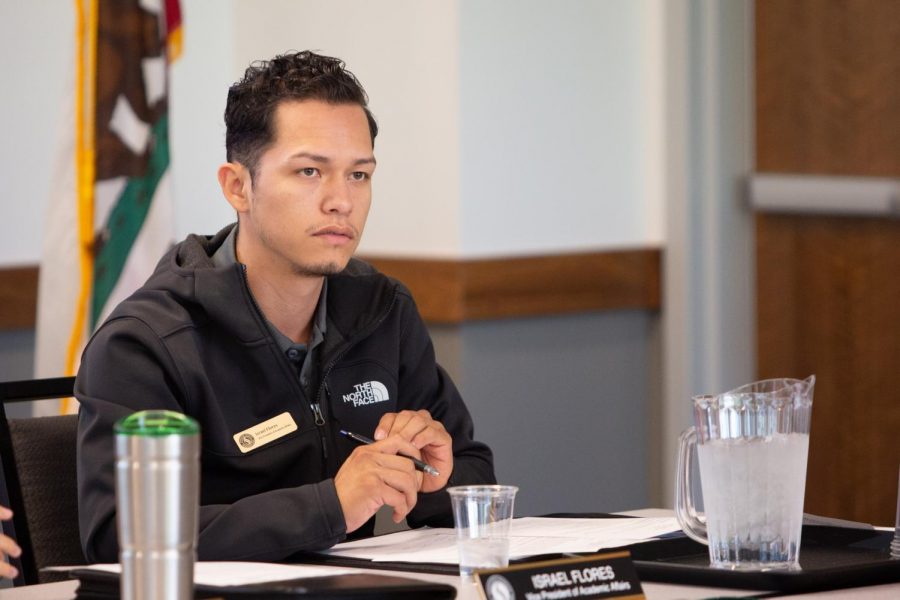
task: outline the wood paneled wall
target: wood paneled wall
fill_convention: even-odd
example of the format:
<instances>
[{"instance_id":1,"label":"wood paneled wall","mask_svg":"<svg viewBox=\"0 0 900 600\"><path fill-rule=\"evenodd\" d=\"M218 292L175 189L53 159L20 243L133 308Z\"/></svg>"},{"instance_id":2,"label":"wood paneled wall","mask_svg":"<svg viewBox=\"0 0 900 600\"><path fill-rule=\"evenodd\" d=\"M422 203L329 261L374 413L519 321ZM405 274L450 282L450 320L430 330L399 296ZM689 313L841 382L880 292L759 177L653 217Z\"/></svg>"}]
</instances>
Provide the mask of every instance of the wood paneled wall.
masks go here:
<instances>
[{"instance_id":1,"label":"wood paneled wall","mask_svg":"<svg viewBox=\"0 0 900 600\"><path fill-rule=\"evenodd\" d=\"M654 248L574 254L452 261L366 258L381 271L402 280L411 290L424 318L431 323L458 323L474 320L547 315L589 311L624 309L659 310L661 302L661 252Z\"/></svg>"},{"instance_id":2,"label":"wood paneled wall","mask_svg":"<svg viewBox=\"0 0 900 600\"><path fill-rule=\"evenodd\" d=\"M757 348L759 377L817 375L805 508L808 512L884 524L894 524L900 463L900 221L820 216L759 215L757 219ZM900 177L900 3L893 0L756 0L756 111L757 171L768 172Z\"/></svg>"},{"instance_id":3,"label":"wood paneled wall","mask_svg":"<svg viewBox=\"0 0 900 600\"><path fill-rule=\"evenodd\" d=\"M31 267L13 267L0 270L0 330L30 328L34 327L36 312L38 277L38 269Z\"/></svg>"},{"instance_id":4,"label":"wood paneled wall","mask_svg":"<svg viewBox=\"0 0 900 600\"><path fill-rule=\"evenodd\" d=\"M549 315L588 311L626 309L659 310L661 302L661 252L657 247L627 250L543 256L467 260L400 259L365 257L379 270L404 282L414 295L423 318L430 323L460 323L472 320ZM38 275L38 267L0 269L0 329L34 328Z\"/></svg>"}]
</instances>

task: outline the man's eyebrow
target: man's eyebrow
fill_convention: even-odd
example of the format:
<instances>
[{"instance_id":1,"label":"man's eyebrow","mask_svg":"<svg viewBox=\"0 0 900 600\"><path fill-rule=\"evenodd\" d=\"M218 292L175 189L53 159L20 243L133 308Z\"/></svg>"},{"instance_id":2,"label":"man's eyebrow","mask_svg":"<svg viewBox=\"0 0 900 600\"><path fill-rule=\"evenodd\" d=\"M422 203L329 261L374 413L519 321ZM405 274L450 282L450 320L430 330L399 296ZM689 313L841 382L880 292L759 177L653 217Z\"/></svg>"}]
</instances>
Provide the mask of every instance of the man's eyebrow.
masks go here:
<instances>
[{"instance_id":1,"label":"man's eyebrow","mask_svg":"<svg viewBox=\"0 0 900 600\"><path fill-rule=\"evenodd\" d=\"M325 156L306 152L299 152L290 156L289 158L292 159L304 158L312 160L316 162L325 163L331 162L329 158Z\"/></svg>"},{"instance_id":2,"label":"man's eyebrow","mask_svg":"<svg viewBox=\"0 0 900 600\"><path fill-rule=\"evenodd\" d=\"M290 159L306 158L315 162L326 164L331 162L330 158L325 156L307 152L299 152L290 156ZM376 161L374 157L366 157L364 158L359 158L352 163L355 165L376 164Z\"/></svg>"}]
</instances>

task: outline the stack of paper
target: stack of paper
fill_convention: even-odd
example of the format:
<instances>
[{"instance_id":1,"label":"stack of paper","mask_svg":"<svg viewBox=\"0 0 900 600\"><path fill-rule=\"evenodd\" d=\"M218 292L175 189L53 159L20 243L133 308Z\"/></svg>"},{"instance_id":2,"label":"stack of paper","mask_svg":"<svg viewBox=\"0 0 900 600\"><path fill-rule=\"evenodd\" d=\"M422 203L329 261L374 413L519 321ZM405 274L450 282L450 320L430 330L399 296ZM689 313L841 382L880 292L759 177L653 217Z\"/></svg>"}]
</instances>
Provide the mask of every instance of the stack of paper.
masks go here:
<instances>
[{"instance_id":1,"label":"stack of paper","mask_svg":"<svg viewBox=\"0 0 900 600\"><path fill-rule=\"evenodd\" d=\"M680 529L674 517L654 518L611 518L605 519L528 517L513 520L510 533L510 558L523 558L536 555L593 552L605 548L619 547L653 539ZM423 528L338 544L326 554L376 561L457 564L458 560L455 530L447 528Z\"/></svg>"}]
</instances>

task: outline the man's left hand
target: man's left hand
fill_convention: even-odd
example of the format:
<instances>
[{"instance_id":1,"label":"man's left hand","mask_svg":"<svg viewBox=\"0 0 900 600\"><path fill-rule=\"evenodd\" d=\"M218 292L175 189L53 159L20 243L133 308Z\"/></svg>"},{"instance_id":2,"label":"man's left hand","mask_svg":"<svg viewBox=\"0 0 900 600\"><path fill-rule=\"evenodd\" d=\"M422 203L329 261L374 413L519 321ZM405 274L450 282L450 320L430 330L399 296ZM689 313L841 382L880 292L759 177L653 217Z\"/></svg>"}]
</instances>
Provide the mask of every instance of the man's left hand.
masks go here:
<instances>
[{"instance_id":1,"label":"man's left hand","mask_svg":"<svg viewBox=\"0 0 900 600\"><path fill-rule=\"evenodd\" d=\"M441 489L446 485L453 468L452 438L441 423L433 419L427 409L418 411L402 411L398 413L388 413L383 415L374 433L374 440L381 440L391 435L398 435L412 443L421 452L422 460L435 468L441 475L435 476L424 474L420 492L433 492Z\"/></svg>"}]
</instances>

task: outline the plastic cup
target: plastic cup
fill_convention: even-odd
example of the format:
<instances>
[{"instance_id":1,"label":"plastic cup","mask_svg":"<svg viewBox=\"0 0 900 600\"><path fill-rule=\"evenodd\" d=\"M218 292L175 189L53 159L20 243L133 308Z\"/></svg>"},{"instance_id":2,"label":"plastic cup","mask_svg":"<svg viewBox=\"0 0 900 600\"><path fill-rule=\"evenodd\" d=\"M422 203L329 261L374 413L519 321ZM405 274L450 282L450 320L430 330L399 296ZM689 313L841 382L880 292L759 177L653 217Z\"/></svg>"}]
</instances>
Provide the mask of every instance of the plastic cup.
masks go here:
<instances>
[{"instance_id":1,"label":"plastic cup","mask_svg":"<svg viewBox=\"0 0 900 600\"><path fill-rule=\"evenodd\" d=\"M460 574L464 579L472 580L474 569L500 568L508 566L509 556L509 531L513 513L514 500L519 487L506 485L473 485L448 488L452 503L459 556Z\"/></svg>"}]
</instances>

